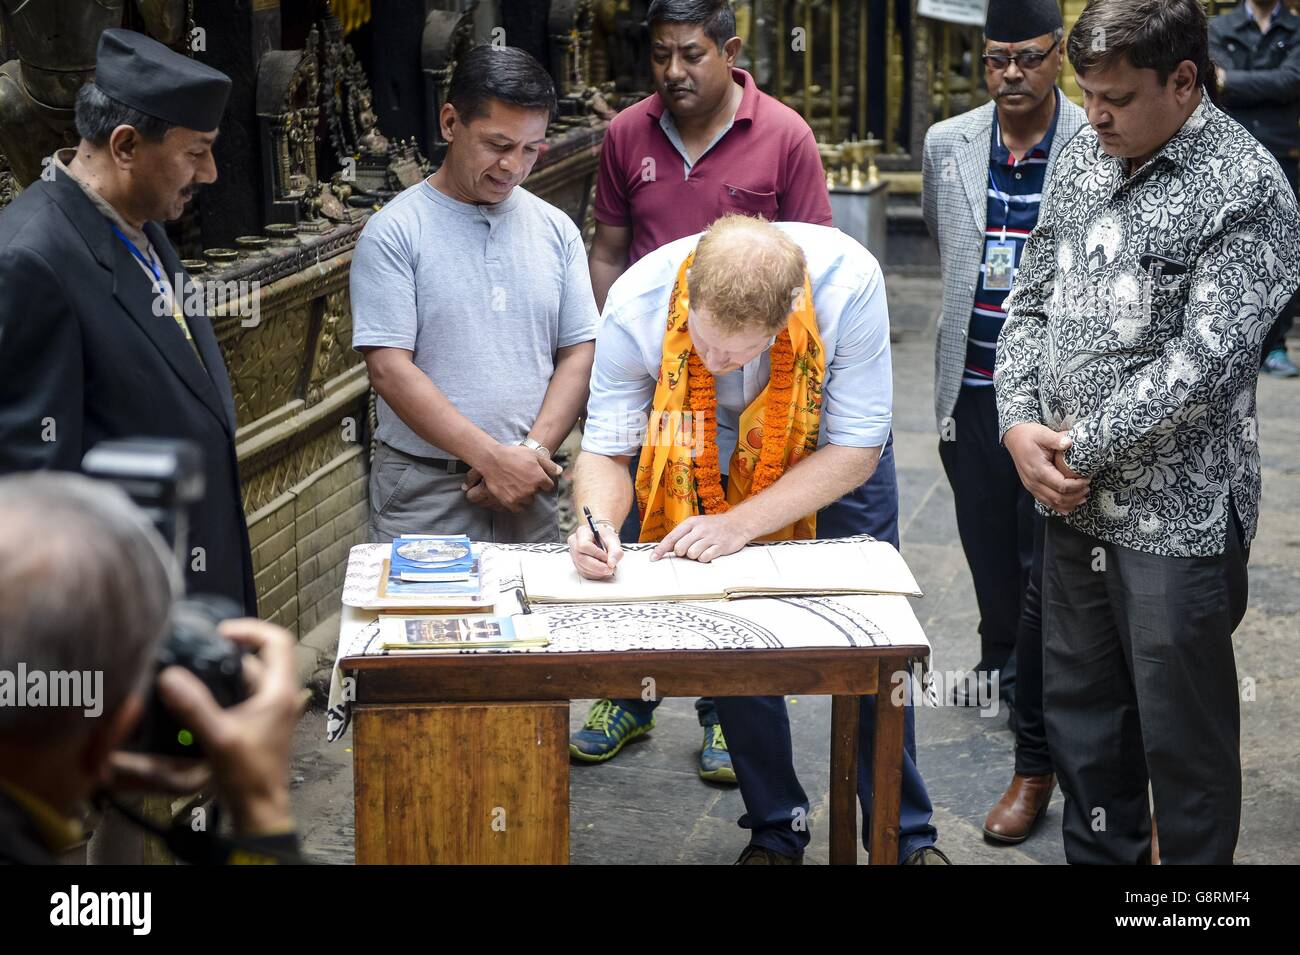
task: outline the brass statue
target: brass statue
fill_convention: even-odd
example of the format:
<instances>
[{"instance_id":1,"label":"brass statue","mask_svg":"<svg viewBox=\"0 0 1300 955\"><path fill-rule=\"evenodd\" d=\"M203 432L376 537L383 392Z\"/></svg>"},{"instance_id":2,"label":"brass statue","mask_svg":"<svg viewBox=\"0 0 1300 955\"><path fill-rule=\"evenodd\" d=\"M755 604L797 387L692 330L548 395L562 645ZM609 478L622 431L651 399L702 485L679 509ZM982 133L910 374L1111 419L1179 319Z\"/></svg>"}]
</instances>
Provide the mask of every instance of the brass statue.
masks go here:
<instances>
[{"instance_id":1,"label":"brass statue","mask_svg":"<svg viewBox=\"0 0 1300 955\"><path fill-rule=\"evenodd\" d=\"M473 44L472 4L470 10L458 12L431 10L426 16L421 39L421 68L425 88L424 125L425 137L434 160L440 162L447 144L442 140L439 118L441 107L446 102L452 75L459 60Z\"/></svg>"},{"instance_id":2,"label":"brass statue","mask_svg":"<svg viewBox=\"0 0 1300 955\"><path fill-rule=\"evenodd\" d=\"M121 26L127 0L0 0L0 23L17 52L17 58L0 66L0 148L17 187L27 186L39 176L53 151L79 142L73 125L76 94L83 84L93 78L98 38L105 29ZM185 0L135 0L149 34L172 47L181 42L192 27L187 18Z\"/></svg>"},{"instance_id":3,"label":"brass statue","mask_svg":"<svg viewBox=\"0 0 1300 955\"><path fill-rule=\"evenodd\" d=\"M591 72L591 34L595 16L591 0L553 0L548 18L547 29L552 61L551 70L559 103L558 113L562 116L584 112L578 102L590 84Z\"/></svg>"},{"instance_id":4,"label":"brass statue","mask_svg":"<svg viewBox=\"0 0 1300 955\"><path fill-rule=\"evenodd\" d=\"M314 26L309 33L304 49L295 51L275 50L265 54L259 64L257 80L256 103L262 148L264 222L296 225L320 207L316 203L304 204L310 189L317 183L315 133L320 112L318 103L320 84L317 55L318 34Z\"/></svg>"},{"instance_id":5,"label":"brass statue","mask_svg":"<svg viewBox=\"0 0 1300 955\"><path fill-rule=\"evenodd\" d=\"M93 76L97 43L102 30L121 24L125 0L51 0L45 3L30 3L23 0L0 0L5 32L17 50L18 58L0 66L0 147L19 186L27 186L41 174L44 162L56 149L76 145L78 140L73 126L76 93Z\"/></svg>"},{"instance_id":6,"label":"brass statue","mask_svg":"<svg viewBox=\"0 0 1300 955\"><path fill-rule=\"evenodd\" d=\"M338 158L354 157L363 165L383 166L387 160L389 141L379 129L369 82L351 45L345 41L339 21L332 15L322 20L323 38L321 61L321 85L325 96L324 107L332 145Z\"/></svg>"}]
</instances>

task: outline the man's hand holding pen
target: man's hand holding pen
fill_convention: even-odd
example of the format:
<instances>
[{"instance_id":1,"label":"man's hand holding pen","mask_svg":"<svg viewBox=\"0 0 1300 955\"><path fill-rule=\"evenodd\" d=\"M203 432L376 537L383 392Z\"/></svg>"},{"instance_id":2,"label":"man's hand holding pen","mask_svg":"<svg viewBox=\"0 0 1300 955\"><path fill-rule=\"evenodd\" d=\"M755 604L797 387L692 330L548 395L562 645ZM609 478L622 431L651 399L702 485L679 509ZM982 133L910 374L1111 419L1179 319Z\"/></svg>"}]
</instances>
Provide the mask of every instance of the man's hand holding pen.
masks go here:
<instances>
[{"instance_id":1,"label":"man's hand holding pen","mask_svg":"<svg viewBox=\"0 0 1300 955\"><path fill-rule=\"evenodd\" d=\"M616 528L611 521L592 518L587 513L567 540L570 554L576 569L581 576L588 579L606 579L612 577L623 555L623 551Z\"/></svg>"}]
</instances>

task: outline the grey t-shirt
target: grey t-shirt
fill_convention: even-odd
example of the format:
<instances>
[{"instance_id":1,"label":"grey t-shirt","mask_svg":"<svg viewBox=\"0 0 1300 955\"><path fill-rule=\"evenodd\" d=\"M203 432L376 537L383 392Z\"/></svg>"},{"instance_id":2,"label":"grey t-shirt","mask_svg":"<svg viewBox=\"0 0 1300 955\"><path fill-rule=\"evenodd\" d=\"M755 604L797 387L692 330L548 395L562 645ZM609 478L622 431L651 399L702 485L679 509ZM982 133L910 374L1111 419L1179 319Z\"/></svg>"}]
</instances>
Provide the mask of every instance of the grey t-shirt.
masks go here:
<instances>
[{"instance_id":1,"label":"grey t-shirt","mask_svg":"<svg viewBox=\"0 0 1300 955\"><path fill-rule=\"evenodd\" d=\"M393 347L412 350L414 362L464 415L499 442L515 443L526 437L538 414L554 368L556 350L594 339L597 316L582 237L568 215L520 187L496 205L472 205L453 200L424 181L401 192L368 221L357 244L350 274L354 348ZM418 456L445 458L453 456L420 438L379 397L377 438L398 450Z\"/></svg>"}]
</instances>

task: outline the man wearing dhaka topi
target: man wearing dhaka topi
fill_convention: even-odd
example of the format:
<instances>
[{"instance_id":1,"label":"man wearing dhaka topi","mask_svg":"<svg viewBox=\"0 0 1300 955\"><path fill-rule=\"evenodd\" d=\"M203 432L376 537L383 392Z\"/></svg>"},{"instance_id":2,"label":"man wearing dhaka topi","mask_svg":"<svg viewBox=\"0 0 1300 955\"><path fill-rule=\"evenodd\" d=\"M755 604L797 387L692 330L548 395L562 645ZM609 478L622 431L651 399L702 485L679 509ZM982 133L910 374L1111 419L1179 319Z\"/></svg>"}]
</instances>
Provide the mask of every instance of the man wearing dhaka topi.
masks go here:
<instances>
[{"instance_id":1,"label":"man wearing dhaka topi","mask_svg":"<svg viewBox=\"0 0 1300 955\"><path fill-rule=\"evenodd\" d=\"M575 507L590 507L604 549L584 521L568 541L577 572L594 580L615 574L623 553L618 532L636 499L643 542L658 542L654 558L669 554L706 562L760 540L831 538L867 533L897 545L897 486L886 484L889 501L869 482L890 432L892 388L887 304L881 268L865 248L834 228L728 215L704 232L669 243L638 260L611 287L598 336L583 445L575 470ZM746 812L739 824L752 832L740 864L799 864L809 839L807 828L791 821L806 818L809 803L792 766L789 724L783 696L717 698ZM905 864L948 864L936 844L930 799L915 762L913 710L906 708L899 856ZM860 712L859 791L865 818L870 816L874 699L864 696ZM635 482L629 473L633 454L638 456Z\"/></svg>"}]
</instances>

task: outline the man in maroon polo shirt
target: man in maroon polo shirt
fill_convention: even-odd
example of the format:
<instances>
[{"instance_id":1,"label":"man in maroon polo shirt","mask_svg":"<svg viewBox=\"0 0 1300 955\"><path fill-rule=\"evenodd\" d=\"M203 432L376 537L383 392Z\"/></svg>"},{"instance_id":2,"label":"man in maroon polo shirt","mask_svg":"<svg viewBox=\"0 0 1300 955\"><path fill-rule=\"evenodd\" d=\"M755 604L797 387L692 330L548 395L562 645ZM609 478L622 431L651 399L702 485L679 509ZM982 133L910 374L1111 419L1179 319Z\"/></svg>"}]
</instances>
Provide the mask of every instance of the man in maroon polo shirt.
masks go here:
<instances>
[{"instance_id":1,"label":"man in maroon polo shirt","mask_svg":"<svg viewBox=\"0 0 1300 955\"><path fill-rule=\"evenodd\" d=\"M822 164L812 130L798 113L758 89L750 74L733 66L743 43L736 33L735 15L728 0L653 0L648 11L653 76L657 92L619 113L611 124L603 144L595 204L596 232L588 263L597 305L603 309L610 288L623 272L648 252L677 239L703 232L719 217L731 213L759 216L771 221L798 221L831 226L832 217ZM655 700L600 700L591 708L584 726L571 740L571 756L583 762L602 762L615 756L624 744L653 728ZM705 781L735 783L736 777L712 699L695 703L705 737L699 759L699 774ZM635 509L620 533L623 540L637 540L639 529Z\"/></svg>"},{"instance_id":2,"label":"man in maroon polo shirt","mask_svg":"<svg viewBox=\"0 0 1300 955\"><path fill-rule=\"evenodd\" d=\"M751 75L733 66L743 43L735 33L735 17L728 0L653 0L648 13L655 93L619 113L610 126L603 145L595 205L596 231L589 262L597 306L603 308L608 289L630 265L649 252L673 240L704 231L717 217L736 212L776 221L799 221L830 226L832 217L822 164L812 130L798 113L758 89Z\"/></svg>"}]
</instances>

